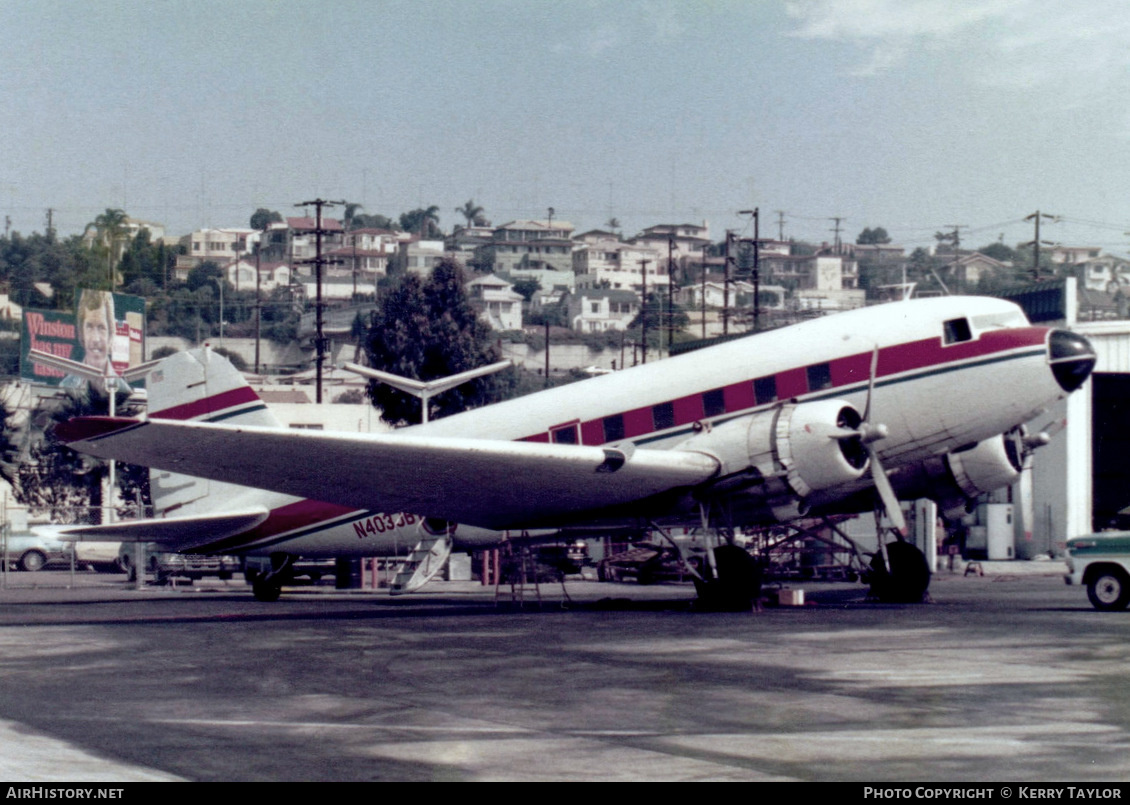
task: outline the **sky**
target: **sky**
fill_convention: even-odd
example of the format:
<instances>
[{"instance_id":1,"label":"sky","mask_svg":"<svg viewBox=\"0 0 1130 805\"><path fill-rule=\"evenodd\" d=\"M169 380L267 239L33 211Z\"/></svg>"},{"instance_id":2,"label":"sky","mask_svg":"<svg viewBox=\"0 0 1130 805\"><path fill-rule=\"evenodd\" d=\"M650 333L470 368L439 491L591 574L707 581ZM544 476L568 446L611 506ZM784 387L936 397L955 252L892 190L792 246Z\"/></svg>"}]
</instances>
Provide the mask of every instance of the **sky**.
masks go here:
<instances>
[{"instance_id":1,"label":"sky","mask_svg":"<svg viewBox=\"0 0 1130 805\"><path fill-rule=\"evenodd\" d=\"M170 236L209 226L245 226L259 206L295 216L309 199L346 200L393 219L413 208L436 205L445 230L464 220L454 210L472 198L495 224L554 215L584 232L616 218L627 236L653 224L708 222L715 241L729 228L749 237L752 218L738 211L759 208L762 236L828 241L880 226L907 248L931 245L935 232L959 227L963 247L1033 240L1032 213L1045 213L1040 239L1130 254L1130 4L1120 0L561 0L42 0L0 0L0 111L0 214L19 233L44 232L48 208L60 234L78 233L105 208L121 208L134 218L164 223Z\"/></svg>"}]
</instances>

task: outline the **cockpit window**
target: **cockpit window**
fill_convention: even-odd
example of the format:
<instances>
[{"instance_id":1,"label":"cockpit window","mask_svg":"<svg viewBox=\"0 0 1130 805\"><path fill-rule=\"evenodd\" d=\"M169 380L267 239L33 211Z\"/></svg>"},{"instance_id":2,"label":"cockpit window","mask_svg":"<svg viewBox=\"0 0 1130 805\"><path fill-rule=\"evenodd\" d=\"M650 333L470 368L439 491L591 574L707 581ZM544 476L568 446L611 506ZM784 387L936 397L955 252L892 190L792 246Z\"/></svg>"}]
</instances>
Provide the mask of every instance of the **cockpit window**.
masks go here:
<instances>
[{"instance_id":1,"label":"cockpit window","mask_svg":"<svg viewBox=\"0 0 1130 805\"><path fill-rule=\"evenodd\" d=\"M965 317L944 322L944 344L949 345L968 341L972 340L972 334L968 320Z\"/></svg>"},{"instance_id":2,"label":"cockpit window","mask_svg":"<svg viewBox=\"0 0 1130 805\"><path fill-rule=\"evenodd\" d=\"M971 320L972 325L976 331L981 332L989 330L1028 326L1029 322L1023 311L1014 307L1002 311L974 316Z\"/></svg>"}]
</instances>

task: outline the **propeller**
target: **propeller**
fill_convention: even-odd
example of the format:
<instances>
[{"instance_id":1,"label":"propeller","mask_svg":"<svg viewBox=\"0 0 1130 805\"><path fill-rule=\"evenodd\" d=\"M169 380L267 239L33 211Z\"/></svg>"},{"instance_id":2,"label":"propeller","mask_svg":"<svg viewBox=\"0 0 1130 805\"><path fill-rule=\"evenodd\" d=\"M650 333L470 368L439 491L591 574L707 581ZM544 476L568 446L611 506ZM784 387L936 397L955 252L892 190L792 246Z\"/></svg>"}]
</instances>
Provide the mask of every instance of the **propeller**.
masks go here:
<instances>
[{"instance_id":1,"label":"propeller","mask_svg":"<svg viewBox=\"0 0 1130 805\"><path fill-rule=\"evenodd\" d=\"M879 352L879 347L876 343L872 354L867 395L863 417L859 430L861 441L868 454L870 461L870 471L887 517L902 536L907 535L907 524L898 500L874 443L888 436L889 430L884 424L871 422L873 393L876 381Z\"/></svg>"}]
</instances>

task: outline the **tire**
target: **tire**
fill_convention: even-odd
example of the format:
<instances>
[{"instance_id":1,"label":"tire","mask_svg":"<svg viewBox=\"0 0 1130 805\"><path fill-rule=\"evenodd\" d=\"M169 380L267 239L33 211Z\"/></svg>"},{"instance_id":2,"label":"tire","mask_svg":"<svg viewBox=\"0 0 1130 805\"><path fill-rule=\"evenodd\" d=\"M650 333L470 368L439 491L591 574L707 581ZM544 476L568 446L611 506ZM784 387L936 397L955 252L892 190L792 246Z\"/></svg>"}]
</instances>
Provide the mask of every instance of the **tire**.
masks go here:
<instances>
[{"instance_id":1,"label":"tire","mask_svg":"<svg viewBox=\"0 0 1130 805\"><path fill-rule=\"evenodd\" d=\"M892 570L888 572L881 553L876 553L872 561L871 587L873 596L883 603L922 603L925 599L931 576L929 566L922 552L912 544L900 541L887 544L887 552Z\"/></svg>"},{"instance_id":2,"label":"tire","mask_svg":"<svg viewBox=\"0 0 1130 805\"><path fill-rule=\"evenodd\" d=\"M27 572L36 572L41 570L46 563L47 559L46 555L39 551L35 550L31 550L22 555L19 561L20 569Z\"/></svg>"},{"instance_id":3,"label":"tire","mask_svg":"<svg viewBox=\"0 0 1130 805\"><path fill-rule=\"evenodd\" d=\"M1118 611L1126 609L1130 601L1130 581L1124 572L1116 569L1102 570L1089 581L1087 590L1089 600L1095 609L1101 611Z\"/></svg>"},{"instance_id":4,"label":"tire","mask_svg":"<svg viewBox=\"0 0 1130 805\"><path fill-rule=\"evenodd\" d=\"M277 601L281 594L281 584L275 583L275 580L259 578L253 584L252 589L254 597L259 601L271 603Z\"/></svg>"}]
</instances>

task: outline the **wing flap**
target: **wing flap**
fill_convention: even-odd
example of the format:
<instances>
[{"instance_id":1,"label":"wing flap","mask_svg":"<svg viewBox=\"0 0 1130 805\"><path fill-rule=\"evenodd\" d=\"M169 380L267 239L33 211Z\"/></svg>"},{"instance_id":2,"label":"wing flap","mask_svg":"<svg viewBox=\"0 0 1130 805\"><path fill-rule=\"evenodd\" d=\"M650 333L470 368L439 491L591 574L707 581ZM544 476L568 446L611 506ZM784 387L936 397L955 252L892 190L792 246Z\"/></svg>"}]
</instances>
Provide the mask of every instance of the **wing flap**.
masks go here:
<instances>
[{"instance_id":1,"label":"wing flap","mask_svg":"<svg viewBox=\"0 0 1130 805\"><path fill-rule=\"evenodd\" d=\"M390 434L353 434L160 420L139 421L95 417L72 420L56 431L73 448L92 455L349 506L391 512L402 511L495 529L550 525L610 506L617 506L708 480L717 472L717 461L703 453L650 450L623 451L606 447L418 436L406 432Z\"/></svg>"}]
</instances>

